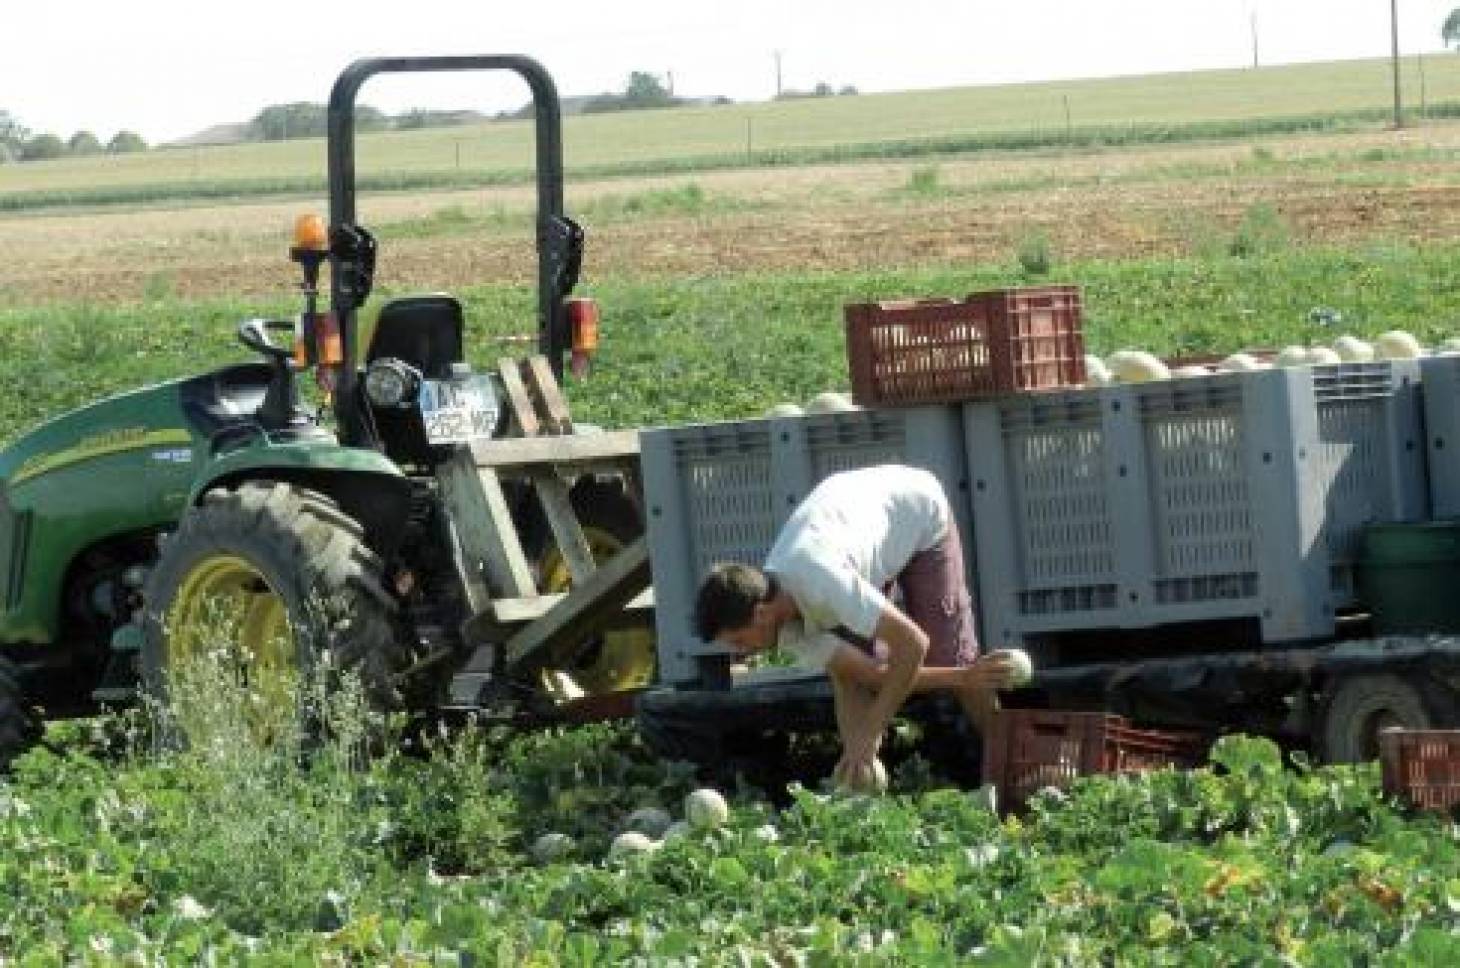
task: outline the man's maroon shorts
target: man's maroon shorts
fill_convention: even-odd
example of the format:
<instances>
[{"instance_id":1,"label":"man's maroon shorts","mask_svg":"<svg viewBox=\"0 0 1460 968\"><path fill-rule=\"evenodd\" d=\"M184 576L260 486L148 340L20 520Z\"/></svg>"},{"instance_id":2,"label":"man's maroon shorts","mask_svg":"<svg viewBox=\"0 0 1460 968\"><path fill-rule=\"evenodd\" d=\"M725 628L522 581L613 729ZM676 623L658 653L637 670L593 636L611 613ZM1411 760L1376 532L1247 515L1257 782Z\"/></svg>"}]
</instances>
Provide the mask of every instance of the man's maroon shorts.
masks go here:
<instances>
[{"instance_id":1,"label":"man's maroon shorts","mask_svg":"<svg viewBox=\"0 0 1460 968\"><path fill-rule=\"evenodd\" d=\"M960 536L956 524L950 524L945 537L933 546L913 556L896 580L902 592L904 612L929 636L930 645L923 664L930 666L969 666L979 654L971 595L967 588Z\"/></svg>"}]
</instances>

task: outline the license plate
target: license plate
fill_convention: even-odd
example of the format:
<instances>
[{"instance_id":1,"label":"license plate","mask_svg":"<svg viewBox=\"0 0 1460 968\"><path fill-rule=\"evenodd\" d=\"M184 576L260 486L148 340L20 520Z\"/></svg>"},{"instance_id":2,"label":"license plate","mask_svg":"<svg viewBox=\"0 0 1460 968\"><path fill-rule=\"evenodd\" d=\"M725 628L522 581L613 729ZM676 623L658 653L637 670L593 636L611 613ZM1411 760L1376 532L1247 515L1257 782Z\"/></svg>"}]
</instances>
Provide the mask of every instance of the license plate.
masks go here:
<instances>
[{"instance_id":1,"label":"license plate","mask_svg":"<svg viewBox=\"0 0 1460 968\"><path fill-rule=\"evenodd\" d=\"M433 445L462 443L475 439L490 438L495 431L500 413L500 406L491 380L482 374L455 380L425 380L421 387L419 403L428 442Z\"/></svg>"}]
</instances>

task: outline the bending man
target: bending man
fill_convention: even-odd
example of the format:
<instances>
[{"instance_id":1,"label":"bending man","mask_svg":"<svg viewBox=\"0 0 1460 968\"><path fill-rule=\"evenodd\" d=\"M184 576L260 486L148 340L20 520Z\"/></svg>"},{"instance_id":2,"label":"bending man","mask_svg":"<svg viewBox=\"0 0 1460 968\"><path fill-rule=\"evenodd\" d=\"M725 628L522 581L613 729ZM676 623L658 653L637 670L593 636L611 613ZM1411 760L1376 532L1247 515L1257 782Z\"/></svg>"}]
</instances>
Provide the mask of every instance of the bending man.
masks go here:
<instances>
[{"instance_id":1,"label":"bending man","mask_svg":"<svg viewBox=\"0 0 1460 968\"><path fill-rule=\"evenodd\" d=\"M761 568L740 564L717 565L701 586L696 604L696 630L704 641L721 641L739 654L753 654L779 645L804 666L825 669L832 682L843 755L839 770L871 763L890 721L911 692L951 691L981 733L997 707L995 690L1014 684L1015 669L1003 655L979 659L958 531L942 487L932 473L899 465L884 465L833 474L822 481L793 512ZM903 608L894 605L883 591L895 581L902 590Z\"/></svg>"}]
</instances>

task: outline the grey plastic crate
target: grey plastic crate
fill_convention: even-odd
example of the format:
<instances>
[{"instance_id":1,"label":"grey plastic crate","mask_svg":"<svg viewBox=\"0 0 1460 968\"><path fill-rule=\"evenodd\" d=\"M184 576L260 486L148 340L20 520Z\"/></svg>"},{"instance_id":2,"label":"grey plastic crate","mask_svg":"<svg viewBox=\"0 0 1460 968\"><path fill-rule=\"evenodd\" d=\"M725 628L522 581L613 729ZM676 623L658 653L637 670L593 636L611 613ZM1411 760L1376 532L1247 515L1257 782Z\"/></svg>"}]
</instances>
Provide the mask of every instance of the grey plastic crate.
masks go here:
<instances>
[{"instance_id":1,"label":"grey plastic crate","mask_svg":"<svg viewBox=\"0 0 1460 968\"><path fill-rule=\"evenodd\" d=\"M1425 455L1420 361L1399 360L1317 367L1311 369L1319 435L1314 464L1309 469L1316 490L1324 496L1320 538L1329 555L1331 590L1336 606L1355 604L1354 572L1363 528L1371 523L1425 520L1429 516L1430 504Z\"/></svg>"},{"instance_id":2,"label":"grey plastic crate","mask_svg":"<svg viewBox=\"0 0 1460 968\"><path fill-rule=\"evenodd\" d=\"M674 685L697 677L696 657L721 651L696 639L692 627L693 600L700 581L714 564L725 561L762 562L789 514L819 480L837 471L886 463L905 463L930 469L942 481L963 532L967 534L966 470L960 407L955 405L840 413L659 428L641 433L641 456L655 594L660 680ZM972 566L972 542L965 542L965 552Z\"/></svg>"},{"instance_id":3,"label":"grey plastic crate","mask_svg":"<svg viewBox=\"0 0 1460 968\"><path fill-rule=\"evenodd\" d=\"M1439 519L1460 518L1460 355L1446 355L1425 358L1421 364L1423 383L1423 408L1426 431L1429 493L1434 517Z\"/></svg>"},{"instance_id":4,"label":"grey plastic crate","mask_svg":"<svg viewBox=\"0 0 1460 968\"><path fill-rule=\"evenodd\" d=\"M1332 633L1334 611L1352 600L1352 566L1360 529L1373 520L1416 520L1426 514L1415 368L1404 362L1232 374L1010 398L965 406L984 641L991 645L1017 645L1038 634L1085 629L1146 627L1207 619L1256 618L1267 642L1308 639Z\"/></svg>"}]
</instances>

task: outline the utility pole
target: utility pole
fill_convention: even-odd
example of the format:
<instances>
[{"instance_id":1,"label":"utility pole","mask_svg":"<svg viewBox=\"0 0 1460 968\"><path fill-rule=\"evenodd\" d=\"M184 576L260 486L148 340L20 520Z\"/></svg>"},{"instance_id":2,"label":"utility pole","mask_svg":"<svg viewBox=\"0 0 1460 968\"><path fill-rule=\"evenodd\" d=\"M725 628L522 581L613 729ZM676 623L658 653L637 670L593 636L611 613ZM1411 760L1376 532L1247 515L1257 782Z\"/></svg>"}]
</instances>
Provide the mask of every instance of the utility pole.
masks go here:
<instances>
[{"instance_id":1,"label":"utility pole","mask_svg":"<svg viewBox=\"0 0 1460 968\"><path fill-rule=\"evenodd\" d=\"M1403 127L1401 92L1401 76L1399 50L1399 38L1397 12L1398 0L1390 0L1391 6L1391 27L1393 82L1394 114L1394 128L1399 129Z\"/></svg>"},{"instance_id":2,"label":"utility pole","mask_svg":"<svg viewBox=\"0 0 1460 968\"><path fill-rule=\"evenodd\" d=\"M782 51L776 50L774 54L776 81L776 98L779 99L782 93Z\"/></svg>"},{"instance_id":3,"label":"utility pole","mask_svg":"<svg viewBox=\"0 0 1460 968\"><path fill-rule=\"evenodd\" d=\"M1258 15L1255 6L1251 12L1250 18L1252 51L1252 65L1255 70L1260 66L1259 54L1258 31Z\"/></svg>"},{"instance_id":4,"label":"utility pole","mask_svg":"<svg viewBox=\"0 0 1460 968\"><path fill-rule=\"evenodd\" d=\"M667 86L667 93L672 97L674 94L674 81L672 69L671 71L666 72Z\"/></svg>"}]
</instances>

